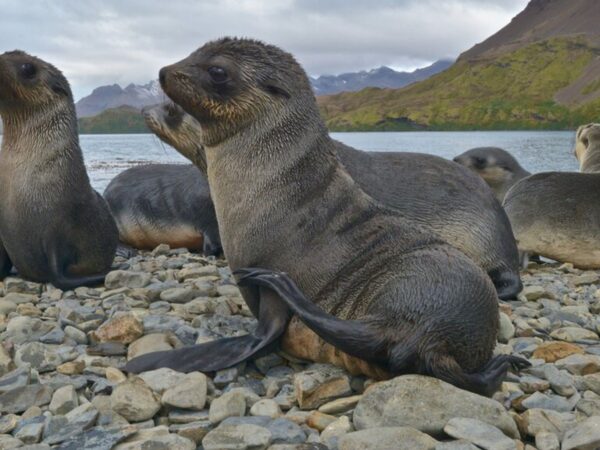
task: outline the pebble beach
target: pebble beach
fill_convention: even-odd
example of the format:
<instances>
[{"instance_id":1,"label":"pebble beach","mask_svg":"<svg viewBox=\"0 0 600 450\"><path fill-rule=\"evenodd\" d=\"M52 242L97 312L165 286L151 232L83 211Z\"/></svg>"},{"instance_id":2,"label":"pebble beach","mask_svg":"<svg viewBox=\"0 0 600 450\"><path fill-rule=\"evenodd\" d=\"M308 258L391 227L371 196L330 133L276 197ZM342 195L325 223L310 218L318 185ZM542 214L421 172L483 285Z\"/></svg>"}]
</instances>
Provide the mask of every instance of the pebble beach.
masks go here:
<instances>
[{"instance_id":1,"label":"pebble beach","mask_svg":"<svg viewBox=\"0 0 600 450\"><path fill-rule=\"evenodd\" d=\"M485 398L426 376L406 375L379 383L332 366L300 361L279 351L217 373L179 373L166 368L131 376L118 369L129 359L149 352L169 349L252 332L257 323L245 304L224 260L209 258L161 245L151 252L141 252L130 259L117 258L104 286L66 291L12 277L0 283L0 449L125 450L261 450L360 450L366 449L447 450L516 450L600 449L600 271L581 271L568 264L531 264L521 273L525 288L517 300L500 304L501 327L496 352L524 356L533 366L507 378L493 398Z\"/></svg>"}]
</instances>

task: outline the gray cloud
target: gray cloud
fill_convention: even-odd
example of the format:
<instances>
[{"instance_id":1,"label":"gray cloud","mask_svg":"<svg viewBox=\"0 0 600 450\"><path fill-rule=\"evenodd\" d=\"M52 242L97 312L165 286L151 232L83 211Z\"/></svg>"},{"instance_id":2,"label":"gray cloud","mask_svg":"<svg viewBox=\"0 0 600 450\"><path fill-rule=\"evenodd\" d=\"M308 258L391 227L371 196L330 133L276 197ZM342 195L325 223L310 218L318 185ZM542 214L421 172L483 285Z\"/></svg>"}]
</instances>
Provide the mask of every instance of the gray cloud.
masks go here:
<instances>
[{"instance_id":1,"label":"gray cloud","mask_svg":"<svg viewBox=\"0 0 600 450\"><path fill-rule=\"evenodd\" d=\"M155 77L159 68L185 56L206 41L226 35L255 37L280 46L294 53L310 74L337 73L386 65L398 68L414 68L444 57L453 57L490 35L503 26L526 5L527 0L383 0L378 1L338 0L202 0L191 2L183 0L63 0L59 1L45 0L3 0L0 27L0 52L19 48L42 57L62 69L71 81L76 97L84 95L97 85L113 83L145 82Z\"/></svg>"}]
</instances>

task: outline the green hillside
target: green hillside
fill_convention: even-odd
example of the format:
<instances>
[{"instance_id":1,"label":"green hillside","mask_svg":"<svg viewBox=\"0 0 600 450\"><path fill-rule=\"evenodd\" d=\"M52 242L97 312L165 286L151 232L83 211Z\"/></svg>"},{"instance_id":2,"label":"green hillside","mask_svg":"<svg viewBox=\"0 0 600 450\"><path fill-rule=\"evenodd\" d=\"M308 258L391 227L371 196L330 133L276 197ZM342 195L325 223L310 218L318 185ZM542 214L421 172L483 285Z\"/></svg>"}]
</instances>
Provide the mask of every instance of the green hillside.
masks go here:
<instances>
[{"instance_id":1,"label":"green hillside","mask_svg":"<svg viewBox=\"0 0 600 450\"><path fill-rule=\"evenodd\" d=\"M600 120L600 70L590 75L589 67L600 59L600 48L592 44L583 36L553 37L532 43L494 57L469 60L461 57L451 68L426 80L398 90L384 89L366 89L357 93L344 93L318 99L322 113L330 129L339 131L358 130L391 130L424 129L444 130L497 129L569 129L583 123ZM560 102L555 99L562 90L568 90L571 85L579 92L570 92Z\"/></svg>"},{"instance_id":2,"label":"green hillside","mask_svg":"<svg viewBox=\"0 0 600 450\"><path fill-rule=\"evenodd\" d=\"M82 118L78 119L79 127L80 134L110 134L133 133L148 133L150 132L146 126L143 118L139 110L128 106L121 107L107 110L95 116Z\"/></svg>"}]
</instances>

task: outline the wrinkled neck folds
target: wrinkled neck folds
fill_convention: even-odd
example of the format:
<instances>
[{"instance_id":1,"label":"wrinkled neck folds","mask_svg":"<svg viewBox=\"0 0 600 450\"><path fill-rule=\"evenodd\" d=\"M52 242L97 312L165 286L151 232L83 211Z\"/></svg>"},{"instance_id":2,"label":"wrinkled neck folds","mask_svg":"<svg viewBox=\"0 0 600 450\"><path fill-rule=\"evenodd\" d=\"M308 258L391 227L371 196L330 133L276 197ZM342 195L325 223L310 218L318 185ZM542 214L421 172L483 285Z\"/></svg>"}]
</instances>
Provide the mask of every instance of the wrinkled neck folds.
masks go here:
<instances>
[{"instance_id":1,"label":"wrinkled neck folds","mask_svg":"<svg viewBox=\"0 0 600 450\"><path fill-rule=\"evenodd\" d=\"M33 165L54 164L63 160L69 160L71 165L75 163L83 167L83 157L80 150L74 106L60 102L56 102L37 109L25 107L1 114L4 126L4 134L2 144L2 151L8 159L25 161Z\"/></svg>"},{"instance_id":2,"label":"wrinkled neck folds","mask_svg":"<svg viewBox=\"0 0 600 450\"><path fill-rule=\"evenodd\" d=\"M587 173L595 173L600 172L600 139L595 139L594 141L590 141L581 161L580 166L580 171Z\"/></svg>"}]
</instances>

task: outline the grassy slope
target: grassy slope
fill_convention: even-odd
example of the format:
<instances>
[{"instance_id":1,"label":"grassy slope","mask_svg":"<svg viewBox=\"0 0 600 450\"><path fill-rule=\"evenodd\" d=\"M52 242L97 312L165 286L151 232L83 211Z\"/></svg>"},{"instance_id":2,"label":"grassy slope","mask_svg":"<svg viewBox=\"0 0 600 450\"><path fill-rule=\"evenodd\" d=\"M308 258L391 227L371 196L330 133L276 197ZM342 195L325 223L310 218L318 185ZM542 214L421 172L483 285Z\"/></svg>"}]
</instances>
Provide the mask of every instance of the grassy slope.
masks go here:
<instances>
[{"instance_id":1,"label":"grassy slope","mask_svg":"<svg viewBox=\"0 0 600 450\"><path fill-rule=\"evenodd\" d=\"M577 79L585 68L600 51L588 45L583 38L569 38L561 37L533 44L503 55L491 61L471 62L460 60L449 69L426 80L398 90L370 88L356 93L345 93L320 99L321 110L331 130L397 130L422 128L455 130L466 129L555 129L572 128L584 122L597 121L600 116L600 99L571 110L553 101L554 94ZM597 80L586 87L587 91L600 89L600 84Z\"/></svg>"},{"instance_id":2,"label":"grassy slope","mask_svg":"<svg viewBox=\"0 0 600 450\"><path fill-rule=\"evenodd\" d=\"M81 134L108 134L131 133L150 133L140 112L134 108L124 106L122 107L107 110L102 113L92 117L79 118L79 129Z\"/></svg>"}]
</instances>

